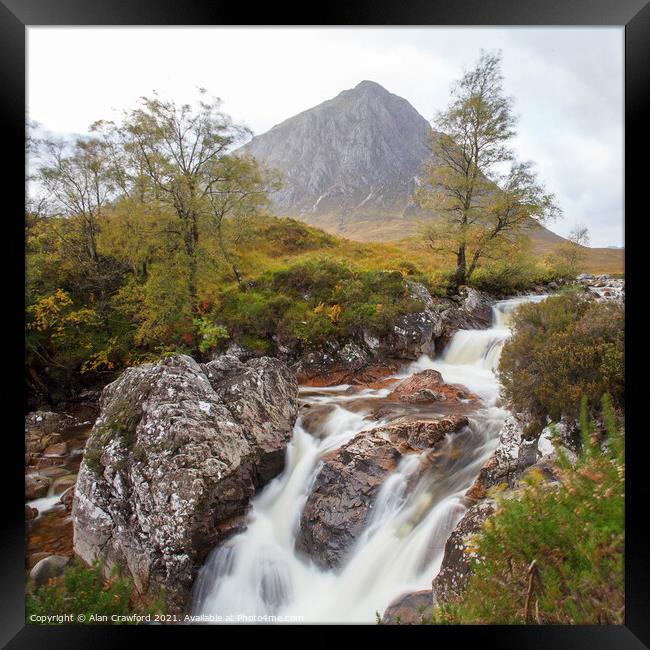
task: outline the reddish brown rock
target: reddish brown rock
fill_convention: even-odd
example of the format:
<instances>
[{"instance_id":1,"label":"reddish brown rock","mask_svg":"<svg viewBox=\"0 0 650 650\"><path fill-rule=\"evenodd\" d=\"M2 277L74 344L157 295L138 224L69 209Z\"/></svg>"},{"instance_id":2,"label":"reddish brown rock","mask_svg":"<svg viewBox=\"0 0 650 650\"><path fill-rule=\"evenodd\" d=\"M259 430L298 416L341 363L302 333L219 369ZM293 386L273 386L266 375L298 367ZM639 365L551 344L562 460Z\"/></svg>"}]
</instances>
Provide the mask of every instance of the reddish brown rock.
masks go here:
<instances>
[{"instance_id":1,"label":"reddish brown rock","mask_svg":"<svg viewBox=\"0 0 650 650\"><path fill-rule=\"evenodd\" d=\"M333 567L339 565L356 539L366 527L372 504L381 486L395 468L403 455L432 448L448 434L459 431L469 423L465 416L454 415L436 420L407 420L357 434L353 439L324 457L322 466L303 510L296 547L321 567Z\"/></svg>"},{"instance_id":2,"label":"reddish brown rock","mask_svg":"<svg viewBox=\"0 0 650 650\"><path fill-rule=\"evenodd\" d=\"M49 491L50 481L47 477L37 474L29 474L25 476L25 499L29 501L40 498L45 497Z\"/></svg>"},{"instance_id":3,"label":"reddish brown rock","mask_svg":"<svg viewBox=\"0 0 650 650\"><path fill-rule=\"evenodd\" d=\"M29 521L30 520L34 519L38 516L38 512L37 508L31 507L27 505L25 505L25 520Z\"/></svg>"},{"instance_id":4,"label":"reddish brown rock","mask_svg":"<svg viewBox=\"0 0 650 650\"><path fill-rule=\"evenodd\" d=\"M72 486L67 489L62 493L60 497L60 501L64 506L69 513L72 509L75 488L73 484Z\"/></svg>"},{"instance_id":5,"label":"reddish brown rock","mask_svg":"<svg viewBox=\"0 0 650 650\"><path fill-rule=\"evenodd\" d=\"M414 403L442 401L478 400L477 397L464 387L444 383L441 373L433 369L428 369L411 376L400 383L389 395L387 399L398 399L405 402Z\"/></svg>"},{"instance_id":6,"label":"reddish brown rock","mask_svg":"<svg viewBox=\"0 0 650 650\"><path fill-rule=\"evenodd\" d=\"M67 454L68 450L67 443L64 441L54 443L45 448L44 452L45 456L54 457L63 457Z\"/></svg>"},{"instance_id":7,"label":"reddish brown rock","mask_svg":"<svg viewBox=\"0 0 650 650\"><path fill-rule=\"evenodd\" d=\"M331 404L302 404L300 411L300 423L305 430L315 437L319 438L324 435L323 426L336 407Z\"/></svg>"},{"instance_id":8,"label":"reddish brown rock","mask_svg":"<svg viewBox=\"0 0 650 650\"><path fill-rule=\"evenodd\" d=\"M75 485L77 476L74 474L69 474L56 479L55 479L52 487L52 491L53 495L62 495L66 490Z\"/></svg>"},{"instance_id":9,"label":"reddish brown rock","mask_svg":"<svg viewBox=\"0 0 650 650\"><path fill-rule=\"evenodd\" d=\"M360 368L350 367L338 367L334 369L325 370L319 374L302 371L297 372L297 380L301 385L317 387L326 387L347 384L354 386L373 387L383 387L386 378L397 370L397 364L383 364L364 366Z\"/></svg>"}]
</instances>

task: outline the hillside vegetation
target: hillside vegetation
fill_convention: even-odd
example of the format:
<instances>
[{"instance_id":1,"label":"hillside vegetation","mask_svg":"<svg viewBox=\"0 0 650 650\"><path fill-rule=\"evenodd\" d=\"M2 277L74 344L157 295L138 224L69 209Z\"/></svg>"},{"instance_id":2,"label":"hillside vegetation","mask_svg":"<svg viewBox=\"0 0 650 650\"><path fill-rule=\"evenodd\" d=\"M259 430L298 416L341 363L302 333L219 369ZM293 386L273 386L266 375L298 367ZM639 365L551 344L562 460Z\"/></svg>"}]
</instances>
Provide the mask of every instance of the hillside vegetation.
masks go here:
<instances>
[{"instance_id":1,"label":"hillside vegetation","mask_svg":"<svg viewBox=\"0 0 650 650\"><path fill-rule=\"evenodd\" d=\"M105 382L122 368L175 352L208 353L236 342L258 353L272 353L275 334L302 340L305 347L318 347L329 336L347 336L355 326L385 327L395 315L416 309L406 297L403 278L419 279L435 295L444 297L451 286L452 260L428 248L421 240L414 238L388 243L362 243L334 236L297 221L261 215L249 221L243 230L228 222L223 229L229 253L226 261L214 237L205 236L201 243L197 281L199 308L193 313L184 299L183 257L167 256L164 242L149 239L150 252L144 250L138 231L147 236L148 222L135 225L128 218L122 205L106 212L98 242L101 269L94 288L87 285L94 279L67 254L66 238L73 224L63 218L30 218L27 231L27 345L28 381L33 391L51 395L55 402L84 386ZM479 288L498 293L519 291L563 275L561 265L550 256L530 256L524 248L504 259L482 265L471 282ZM297 288L324 281L326 287L305 299ZM139 256L149 255L146 274L138 271ZM241 285L233 272L233 265L241 277Z\"/></svg>"}]
</instances>

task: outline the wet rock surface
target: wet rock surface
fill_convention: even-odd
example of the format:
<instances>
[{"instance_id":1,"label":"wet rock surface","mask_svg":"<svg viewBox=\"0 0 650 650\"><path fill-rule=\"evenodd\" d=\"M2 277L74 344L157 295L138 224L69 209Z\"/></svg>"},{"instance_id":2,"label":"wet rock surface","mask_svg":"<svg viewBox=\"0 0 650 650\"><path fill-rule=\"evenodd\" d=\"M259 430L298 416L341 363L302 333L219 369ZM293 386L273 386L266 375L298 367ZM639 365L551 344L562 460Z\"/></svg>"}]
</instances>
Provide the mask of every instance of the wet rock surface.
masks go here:
<instances>
[{"instance_id":1,"label":"wet rock surface","mask_svg":"<svg viewBox=\"0 0 650 650\"><path fill-rule=\"evenodd\" d=\"M431 402L443 402L450 401L457 402L465 400L475 400L479 399L464 387L445 383L440 372L432 369L428 369L412 375L397 385L389 395L387 399L397 399L401 401L412 403Z\"/></svg>"},{"instance_id":2,"label":"wet rock surface","mask_svg":"<svg viewBox=\"0 0 650 650\"><path fill-rule=\"evenodd\" d=\"M101 411L90 437L78 479L73 503L74 551L88 563L99 557L109 572L116 564L122 573L130 574L144 600L157 596L161 587L165 588L170 611L181 611L184 605L196 571L210 549L233 531L224 524L245 513L256 489L282 470L284 454L297 414L297 383L288 368L276 359L260 358L244 363L228 355L202 365L183 355L128 369L117 380L105 388L100 401Z\"/></svg>"},{"instance_id":3,"label":"wet rock surface","mask_svg":"<svg viewBox=\"0 0 650 650\"><path fill-rule=\"evenodd\" d=\"M381 486L405 454L434 448L445 436L459 431L468 424L467 417L455 415L434 420L418 420L410 419L359 433L351 440L323 458L323 462L302 513L296 545L298 550L306 554L318 565L324 567L338 566L367 524L373 502Z\"/></svg>"},{"instance_id":4,"label":"wet rock surface","mask_svg":"<svg viewBox=\"0 0 650 650\"><path fill-rule=\"evenodd\" d=\"M443 350L457 331L464 329L485 329L491 326L492 320L492 307L493 301L488 295L470 287L463 287L457 297L442 300L435 306L438 322L436 332L436 350L439 352Z\"/></svg>"},{"instance_id":5,"label":"wet rock surface","mask_svg":"<svg viewBox=\"0 0 650 650\"><path fill-rule=\"evenodd\" d=\"M26 568L30 569L39 560L51 555L71 557L73 532L70 513L78 469L86 442L97 413L96 404L86 401L69 405L70 413L39 411L27 414L25 418L25 479L26 557Z\"/></svg>"}]
</instances>

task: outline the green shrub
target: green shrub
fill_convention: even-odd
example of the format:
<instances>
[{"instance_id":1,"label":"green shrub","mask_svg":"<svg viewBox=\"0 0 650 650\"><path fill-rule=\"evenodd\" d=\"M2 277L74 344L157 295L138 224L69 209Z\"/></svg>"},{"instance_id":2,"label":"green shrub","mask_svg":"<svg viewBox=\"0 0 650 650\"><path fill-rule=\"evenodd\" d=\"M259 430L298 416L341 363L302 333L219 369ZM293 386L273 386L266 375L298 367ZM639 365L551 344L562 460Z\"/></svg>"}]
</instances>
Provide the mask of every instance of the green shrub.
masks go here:
<instances>
[{"instance_id":1,"label":"green shrub","mask_svg":"<svg viewBox=\"0 0 650 650\"><path fill-rule=\"evenodd\" d=\"M279 254L297 253L310 250L333 247L336 243L336 238L322 231L311 228L301 222L288 218L269 218L260 222L256 234L256 239L268 242L273 242L275 248Z\"/></svg>"},{"instance_id":2,"label":"green shrub","mask_svg":"<svg viewBox=\"0 0 650 650\"><path fill-rule=\"evenodd\" d=\"M220 341L229 337L227 329L225 327L216 324L206 317L194 318L194 325L197 331L199 340L198 347L199 351L203 353L216 348Z\"/></svg>"},{"instance_id":3,"label":"green shrub","mask_svg":"<svg viewBox=\"0 0 650 650\"><path fill-rule=\"evenodd\" d=\"M497 499L497 511L474 539L472 547L472 571L462 596L441 606L434 614L432 623L527 624L623 624L624 617L624 437L617 429L608 399L603 399L603 416L609 440L607 453L601 450L583 419L584 450L573 469L562 455L557 469L560 485L552 487L533 471L514 494L505 493Z\"/></svg>"},{"instance_id":4,"label":"green shrub","mask_svg":"<svg viewBox=\"0 0 650 650\"><path fill-rule=\"evenodd\" d=\"M147 609L139 609L132 606L135 596L134 585L130 579L120 577L114 573L108 581L104 576L101 564L97 561L88 567L76 558L73 563L65 568L61 578L51 580L48 584L28 594L26 598L26 622L33 622L32 616L72 615L72 624L91 623L91 615L106 616L125 616L136 613L149 614L164 612L163 593ZM80 621L80 614L84 620Z\"/></svg>"},{"instance_id":5,"label":"green shrub","mask_svg":"<svg viewBox=\"0 0 650 650\"><path fill-rule=\"evenodd\" d=\"M529 413L536 419L540 428L548 417L558 421L563 415L577 420L582 396L586 398L590 411L596 409L604 393L610 394L615 408L622 408L624 396L624 311L621 305L614 303L600 303L586 300L573 291L562 295L549 298L541 302L522 305L513 316L514 335L504 345L498 370L504 396L516 411Z\"/></svg>"},{"instance_id":6,"label":"green shrub","mask_svg":"<svg viewBox=\"0 0 650 650\"><path fill-rule=\"evenodd\" d=\"M267 351L272 349L272 341L277 337L285 344L298 346L302 349L317 349L330 340L341 340L353 337L365 331L378 335L387 333L398 315L423 309L421 302L412 298L403 273L399 271L358 271L335 260L318 258L301 261L273 272L264 273L253 282L250 289L243 291L238 287L232 287L222 293L214 318L224 323L233 338L244 345L247 341L266 342Z\"/></svg>"},{"instance_id":7,"label":"green shrub","mask_svg":"<svg viewBox=\"0 0 650 650\"><path fill-rule=\"evenodd\" d=\"M478 289L494 295L505 296L518 292L525 291L541 284L545 284L562 276L556 269L549 265L542 264L533 260L530 253L522 252L507 255L491 261L487 264L478 268L471 277L470 285Z\"/></svg>"}]
</instances>

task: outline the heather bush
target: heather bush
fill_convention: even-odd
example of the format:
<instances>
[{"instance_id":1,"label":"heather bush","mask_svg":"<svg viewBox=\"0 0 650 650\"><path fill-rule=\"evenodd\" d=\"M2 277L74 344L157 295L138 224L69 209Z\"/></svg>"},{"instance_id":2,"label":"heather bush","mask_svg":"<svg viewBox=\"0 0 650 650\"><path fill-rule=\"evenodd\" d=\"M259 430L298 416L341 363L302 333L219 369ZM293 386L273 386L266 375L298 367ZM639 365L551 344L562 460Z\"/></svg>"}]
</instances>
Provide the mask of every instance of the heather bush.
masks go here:
<instances>
[{"instance_id":1,"label":"heather bush","mask_svg":"<svg viewBox=\"0 0 650 650\"><path fill-rule=\"evenodd\" d=\"M583 450L574 468L560 451L557 470L558 484L550 486L537 471L530 472L516 492L497 495L497 510L475 537L470 548L472 555L472 572L461 597L442 604L435 613L431 623L522 624L622 624L624 620L624 491L625 487L624 438L622 428L617 429L609 399L603 399L603 420L607 429L608 443L604 452L585 414L582 420Z\"/></svg>"},{"instance_id":2,"label":"heather bush","mask_svg":"<svg viewBox=\"0 0 650 650\"><path fill-rule=\"evenodd\" d=\"M163 613L165 609L163 592L150 606L143 608L135 606L136 595L133 583L130 579L121 577L115 573L108 580L104 576L102 566L98 561L88 567L76 558L73 563L65 568L62 577L51 579L49 583L31 591L26 598L26 619L29 623L39 616L72 615L72 624L91 623L91 615L108 617L109 622L112 616L128 616L132 614L146 614Z\"/></svg>"},{"instance_id":3,"label":"heather bush","mask_svg":"<svg viewBox=\"0 0 650 650\"><path fill-rule=\"evenodd\" d=\"M605 393L610 394L614 408L622 408L624 398L624 308L614 302L602 303L587 300L577 292L568 292L537 303L523 304L514 315L512 323L514 333L504 346L498 370L504 396L514 410L531 414L541 428L547 416L558 421L562 416L578 419L582 396L586 398L589 411L594 411Z\"/></svg>"}]
</instances>

